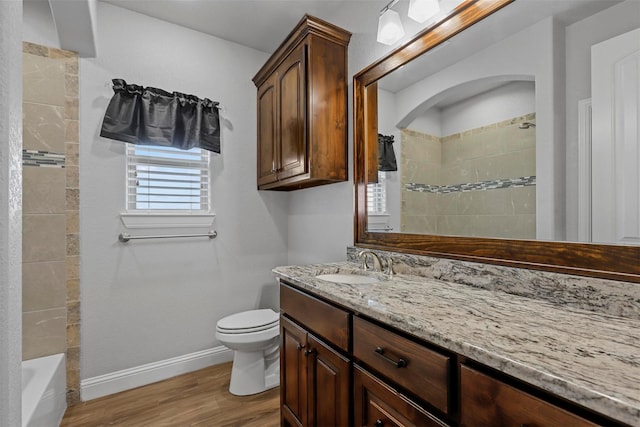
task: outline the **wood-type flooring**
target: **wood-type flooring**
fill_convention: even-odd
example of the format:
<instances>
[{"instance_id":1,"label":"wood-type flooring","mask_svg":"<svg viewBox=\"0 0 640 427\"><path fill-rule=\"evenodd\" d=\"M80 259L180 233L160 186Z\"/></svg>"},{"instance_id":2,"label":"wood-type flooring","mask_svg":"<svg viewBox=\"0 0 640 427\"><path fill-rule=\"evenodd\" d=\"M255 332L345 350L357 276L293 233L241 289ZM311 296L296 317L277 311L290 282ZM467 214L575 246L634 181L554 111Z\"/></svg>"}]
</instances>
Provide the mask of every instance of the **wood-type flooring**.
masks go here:
<instances>
[{"instance_id":1,"label":"wood-type flooring","mask_svg":"<svg viewBox=\"0 0 640 427\"><path fill-rule=\"evenodd\" d=\"M226 363L186 374L156 383L68 407L60 427L101 427L105 426L138 427L181 427L185 426L212 427L274 427L280 425L279 407L280 389L276 388L256 395L239 397L230 394L228 390L231 371L231 363Z\"/></svg>"}]
</instances>

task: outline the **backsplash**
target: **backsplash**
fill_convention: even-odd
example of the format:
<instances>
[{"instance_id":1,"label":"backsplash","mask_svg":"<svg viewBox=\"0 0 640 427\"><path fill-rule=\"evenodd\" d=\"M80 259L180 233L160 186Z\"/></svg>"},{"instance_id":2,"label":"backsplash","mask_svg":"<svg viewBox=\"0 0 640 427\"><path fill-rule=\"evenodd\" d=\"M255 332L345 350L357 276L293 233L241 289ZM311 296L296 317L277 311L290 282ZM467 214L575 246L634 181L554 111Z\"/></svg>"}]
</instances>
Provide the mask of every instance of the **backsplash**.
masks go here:
<instances>
[{"instance_id":1,"label":"backsplash","mask_svg":"<svg viewBox=\"0 0 640 427\"><path fill-rule=\"evenodd\" d=\"M547 301L555 305L592 311L625 318L640 319L640 284L534 270L408 254L376 250L373 251L385 258L390 256L393 260L394 271L399 274L407 274L431 278L447 282L452 282L489 290L500 291L520 296ZM349 246L347 250L348 261L359 262L357 254L362 248Z\"/></svg>"}]
</instances>

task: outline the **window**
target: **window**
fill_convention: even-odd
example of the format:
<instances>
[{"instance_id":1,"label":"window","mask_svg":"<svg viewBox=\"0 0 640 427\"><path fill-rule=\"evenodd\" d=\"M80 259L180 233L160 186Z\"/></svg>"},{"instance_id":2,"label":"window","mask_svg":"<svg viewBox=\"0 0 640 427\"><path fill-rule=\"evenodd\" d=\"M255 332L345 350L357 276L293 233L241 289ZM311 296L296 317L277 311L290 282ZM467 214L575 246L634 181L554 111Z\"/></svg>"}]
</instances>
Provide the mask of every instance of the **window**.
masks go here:
<instances>
[{"instance_id":1,"label":"window","mask_svg":"<svg viewBox=\"0 0 640 427\"><path fill-rule=\"evenodd\" d=\"M209 152L198 148L187 150L182 150L170 147L150 146L127 144L127 211L131 212L140 211L189 213L187 212L209 212Z\"/></svg>"},{"instance_id":2,"label":"window","mask_svg":"<svg viewBox=\"0 0 640 427\"><path fill-rule=\"evenodd\" d=\"M387 213L386 202L386 173L378 171L378 183L371 183L367 185L367 213L374 215L382 215Z\"/></svg>"}]
</instances>

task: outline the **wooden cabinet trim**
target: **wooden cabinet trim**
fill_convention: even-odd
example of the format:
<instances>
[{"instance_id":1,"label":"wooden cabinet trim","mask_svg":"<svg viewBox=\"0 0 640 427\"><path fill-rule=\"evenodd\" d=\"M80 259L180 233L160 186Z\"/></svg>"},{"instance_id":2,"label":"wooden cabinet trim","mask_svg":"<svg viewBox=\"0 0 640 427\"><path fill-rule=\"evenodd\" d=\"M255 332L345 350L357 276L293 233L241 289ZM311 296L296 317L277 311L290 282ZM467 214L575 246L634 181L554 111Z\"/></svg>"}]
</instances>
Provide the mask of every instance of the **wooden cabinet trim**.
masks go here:
<instances>
[{"instance_id":1,"label":"wooden cabinet trim","mask_svg":"<svg viewBox=\"0 0 640 427\"><path fill-rule=\"evenodd\" d=\"M461 402L460 425L471 427L493 423L497 425L520 425L535 426L558 425L570 427L593 427L597 425L581 417L505 383L495 378L475 370L463 364L460 371L461 382L460 396Z\"/></svg>"},{"instance_id":2,"label":"wooden cabinet trim","mask_svg":"<svg viewBox=\"0 0 640 427\"><path fill-rule=\"evenodd\" d=\"M350 338L350 322L351 314L343 310L318 299L310 295L283 284L280 289L281 311L290 317L300 322L307 328L338 348L346 352L350 350L349 346Z\"/></svg>"},{"instance_id":3,"label":"wooden cabinet trim","mask_svg":"<svg viewBox=\"0 0 640 427\"><path fill-rule=\"evenodd\" d=\"M309 333L307 342L308 348L308 374L310 391L308 402L308 425L346 427L350 426L351 365L350 360L335 351L319 339ZM333 402L322 402L322 398L333 397Z\"/></svg>"},{"instance_id":4,"label":"wooden cabinet trim","mask_svg":"<svg viewBox=\"0 0 640 427\"><path fill-rule=\"evenodd\" d=\"M351 33L343 29L316 17L306 14L298 23L272 55L269 59L261 68L252 79L256 86L260 86L265 79L277 68L282 61L307 35L312 34L328 39L335 43L346 47L350 41Z\"/></svg>"},{"instance_id":5,"label":"wooden cabinet trim","mask_svg":"<svg viewBox=\"0 0 640 427\"><path fill-rule=\"evenodd\" d=\"M306 408L308 383L306 367L303 350L307 343L307 332L301 327L284 317L280 315L280 334L281 352L280 356L281 380L281 414L283 426L285 423L285 418L290 423L294 421L298 425L307 425L307 417Z\"/></svg>"},{"instance_id":6,"label":"wooden cabinet trim","mask_svg":"<svg viewBox=\"0 0 640 427\"><path fill-rule=\"evenodd\" d=\"M444 423L428 412L418 404L403 396L397 391L356 364L354 370L354 426L375 425L375 419L381 415L387 419L381 419L383 426L398 426L407 427L411 426L430 427L447 427ZM375 411L375 414L369 413Z\"/></svg>"},{"instance_id":7,"label":"wooden cabinet trim","mask_svg":"<svg viewBox=\"0 0 640 427\"><path fill-rule=\"evenodd\" d=\"M307 94L307 69L308 49L306 43L302 43L283 61L274 74L277 82L276 86L277 106L276 110L277 120L277 130L274 142L276 154L274 163L276 176L278 181L293 177L308 172L307 151L308 140L307 107L308 92Z\"/></svg>"},{"instance_id":8,"label":"wooden cabinet trim","mask_svg":"<svg viewBox=\"0 0 640 427\"><path fill-rule=\"evenodd\" d=\"M446 414L450 414L449 401L449 389L451 382L451 357L436 352L420 344L378 326L361 318L355 317L353 324L353 353L354 357L392 381L416 395L421 397L424 401Z\"/></svg>"}]
</instances>

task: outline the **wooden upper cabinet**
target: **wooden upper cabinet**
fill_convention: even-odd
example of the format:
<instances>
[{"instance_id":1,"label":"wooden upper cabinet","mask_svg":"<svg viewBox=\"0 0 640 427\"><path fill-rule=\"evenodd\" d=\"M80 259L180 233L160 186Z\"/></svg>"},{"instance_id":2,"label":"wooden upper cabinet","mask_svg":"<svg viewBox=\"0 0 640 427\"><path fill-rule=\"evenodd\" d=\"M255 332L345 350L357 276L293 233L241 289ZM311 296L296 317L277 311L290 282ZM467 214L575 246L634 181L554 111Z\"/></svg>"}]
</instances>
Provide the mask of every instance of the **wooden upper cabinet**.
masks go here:
<instances>
[{"instance_id":1,"label":"wooden upper cabinet","mask_svg":"<svg viewBox=\"0 0 640 427\"><path fill-rule=\"evenodd\" d=\"M306 45L301 44L287 57L278 69L277 73L279 96L279 119L277 124L279 129L280 144L276 144L280 151L275 164L280 166L277 171L279 180L284 180L307 172L306 155L306 145L305 141L306 127L305 113L306 101L305 81Z\"/></svg>"},{"instance_id":2,"label":"wooden upper cabinet","mask_svg":"<svg viewBox=\"0 0 640 427\"><path fill-rule=\"evenodd\" d=\"M252 80L258 89L257 104L258 136L257 183L258 189L283 190L292 190L347 180L347 50L351 33L312 16L306 15L256 75Z\"/></svg>"},{"instance_id":3,"label":"wooden upper cabinet","mask_svg":"<svg viewBox=\"0 0 640 427\"><path fill-rule=\"evenodd\" d=\"M277 154L275 145L276 127L275 115L276 107L276 76L273 75L259 88L257 97L258 101L258 139L264 141L273 141L270 143L265 143L258 145L258 186L268 184L277 181L277 176L275 168L275 161Z\"/></svg>"}]
</instances>

